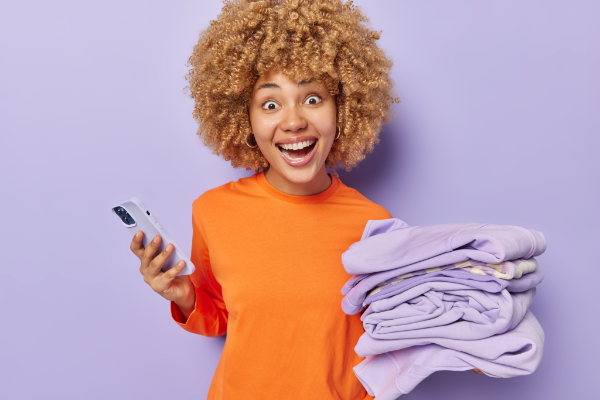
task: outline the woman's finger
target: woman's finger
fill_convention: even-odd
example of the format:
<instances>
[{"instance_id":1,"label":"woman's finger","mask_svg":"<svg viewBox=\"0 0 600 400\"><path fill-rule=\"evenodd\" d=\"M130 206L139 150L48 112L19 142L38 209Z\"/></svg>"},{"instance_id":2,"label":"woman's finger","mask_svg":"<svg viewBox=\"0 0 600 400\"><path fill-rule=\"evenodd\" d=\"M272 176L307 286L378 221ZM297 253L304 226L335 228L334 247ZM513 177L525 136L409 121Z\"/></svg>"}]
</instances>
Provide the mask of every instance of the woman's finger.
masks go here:
<instances>
[{"instance_id":1,"label":"woman's finger","mask_svg":"<svg viewBox=\"0 0 600 400\"><path fill-rule=\"evenodd\" d=\"M140 230L133 237L130 247L131 251L139 258L141 259L142 255L143 255L144 249L142 242L143 237L144 233Z\"/></svg>"},{"instance_id":2,"label":"woman's finger","mask_svg":"<svg viewBox=\"0 0 600 400\"><path fill-rule=\"evenodd\" d=\"M159 235L156 235L153 239L144 250L141 258L142 264L146 267L148 266L153 259L162 239Z\"/></svg>"},{"instance_id":3,"label":"woman's finger","mask_svg":"<svg viewBox=\"0 0 600 400\"><path fill-rule=\"evenodd\" d=\"M159 274L164 264L173 252L173 245L169 243L164 250L153 259L149 265L146 274L150 277L154 277Z\"/></svg>"},{"instance_id":4,"label":"woman's finger","mask_svg":"<svg viewBox=\"0 0 600 400\"><path fill-rule=\"evenodd\" d=\"M144 277L144 281L148 282L148 278L147 274L149 266L158 248L161 238L158 234L154 238L143 251L141 258L140 256L141 264L139 270Z\"/></svg>"},{"instance_id":5,"label":"woman's finger","mask_svg":"<svg viewBox=\"0 0 600 400\"><path fill-rule=\"evenodd\" d=\"M175 266L164 273L164 277L163 278L168 280L169 281L173 280L182 270L185 266L185 261L181 260L175 265Z\"/></svg>"}]
</instances>

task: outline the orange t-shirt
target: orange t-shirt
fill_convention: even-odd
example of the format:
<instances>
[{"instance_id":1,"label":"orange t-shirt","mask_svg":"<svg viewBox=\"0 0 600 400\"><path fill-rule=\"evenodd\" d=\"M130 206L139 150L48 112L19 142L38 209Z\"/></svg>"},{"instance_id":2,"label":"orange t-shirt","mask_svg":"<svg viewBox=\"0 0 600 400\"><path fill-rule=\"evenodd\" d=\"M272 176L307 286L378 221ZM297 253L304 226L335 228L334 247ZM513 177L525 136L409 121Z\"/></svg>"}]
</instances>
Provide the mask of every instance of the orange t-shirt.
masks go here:
<instances>
[{"instance_id":1,"label":"orange t-shirt","mask_svg":"<svg viewBox=\"0 0 600 400\"><path fill-rule=\"evenodd\" d=\"M371 399L351 369L364 359L356 355L354 347L364 330L359 314L350 316L343 313L341 288L351 276L342 268L341 255L353 243L359 241L368 220L392 218L387 211L333 177L331 186L324 192L309 196L296 196L283 193L272 187L261 172L206 192L193 202L193 238L191 260L197 268L191 277L196 290L196 307L186 322L177 306L171 302L171 313L174 320L187 331L211 337L227 334L223 351L209 390L208 399L229 400L249 399L306 400L358 400Z\"/></svg>"}]
</instances>

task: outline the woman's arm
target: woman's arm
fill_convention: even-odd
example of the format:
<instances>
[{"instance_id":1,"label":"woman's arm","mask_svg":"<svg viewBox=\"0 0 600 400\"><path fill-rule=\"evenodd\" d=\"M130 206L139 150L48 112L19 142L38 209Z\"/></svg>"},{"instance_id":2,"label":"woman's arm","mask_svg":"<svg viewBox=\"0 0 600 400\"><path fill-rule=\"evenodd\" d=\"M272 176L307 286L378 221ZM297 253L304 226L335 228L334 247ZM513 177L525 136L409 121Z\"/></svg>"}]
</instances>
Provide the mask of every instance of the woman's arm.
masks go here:
<instances>
[{"instance_id":1,"label":"woman's arm","mask_svg":"<svg viewBox=\"0 0 600 400\"><path fill-rule=\"evenodd\" d=\"M189 276L194 289L185 297L181 297L172 301L171 308L172 317L181 327L190 332L212 337L220 336L226 333L227 327L228 314L222 294L221 286L214 277L210 260L208 248L206 244L206 236L201 223L199 223L193 216L192 221L193 228L192 249L190 260L197 269Z\"/></svg>"}]
</instances>

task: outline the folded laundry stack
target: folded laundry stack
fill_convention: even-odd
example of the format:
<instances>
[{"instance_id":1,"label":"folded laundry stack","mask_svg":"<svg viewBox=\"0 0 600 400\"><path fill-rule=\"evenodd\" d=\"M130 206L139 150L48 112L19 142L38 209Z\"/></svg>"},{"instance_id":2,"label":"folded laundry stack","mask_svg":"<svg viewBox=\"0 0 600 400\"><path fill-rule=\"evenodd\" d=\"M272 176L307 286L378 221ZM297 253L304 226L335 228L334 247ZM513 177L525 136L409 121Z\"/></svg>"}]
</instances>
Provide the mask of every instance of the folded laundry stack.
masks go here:
<instances>
[{"instance_id":1,"label":"folded laundry stack","mask_svg":"<svg viewBox=\"0 0 600 400\"><path fill-rule=\"evenodd\" d=\"M360 313L365 331L355 347L356 353L365 359L353 369L369 394L377 400L393 400L413 389L417 384L435 371L479 369L488 376L505 378L529 374L537 368L542 357L544 332L529 308L535 296L537 285L544 279L535 258L546 250L545 237L539 232L519 227L487 224L448 224L417 227L410 227L403 221L395 219L369 221L360 241L352 245L341 257L345 270L354 275L343 287L342 309L348 314Z\"/></svg>"}]
</instances>

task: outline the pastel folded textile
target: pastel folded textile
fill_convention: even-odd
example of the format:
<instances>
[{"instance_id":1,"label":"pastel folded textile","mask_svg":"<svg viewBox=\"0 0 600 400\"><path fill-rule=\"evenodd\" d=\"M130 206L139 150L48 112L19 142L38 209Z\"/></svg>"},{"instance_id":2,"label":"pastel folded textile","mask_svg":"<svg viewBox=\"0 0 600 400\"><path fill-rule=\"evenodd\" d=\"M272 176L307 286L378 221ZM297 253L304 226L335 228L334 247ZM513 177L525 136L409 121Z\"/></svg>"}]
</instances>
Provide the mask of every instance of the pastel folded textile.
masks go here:
<instances>
[{"instance_id":1,"label":"pastel folded textile","mask_svg":"<svg viewBox=\"0 0 600 400\"><path fill-rule=\"evenodd\" d=\"M381 283L374 289L366 293L366 297L362 304L367 305L372 303L372 302L393 296L420 284L425 282L440 281L459 283L484 291L494 293L500 292L503 289L513 293L525 291L535 287L543 281L544 277L543 271L538 271L525 275L519 279L506 280L497 278L487 275L477 275L461 270L445 270L423 275L406 278L402 280L395 279L382 285Z\"/></svg>"},{"instance_id":2,"label":"pastel folded textile","mask_svg":"<svg viewBox=\"0 0 600 400\"><path fill-rule=\"evenodd\" d=\"M342 300L342 308L345 313L350 315L358 313L366 306L378 300L393 296L420 284L425 282L440 281L459 283L484 291L496 293L506 288L510 292L522 292L537 286L544 278L543 273L537 269L537 262L529 262L530 265L535 265L535 271L524 275L519 279L506 280L497 278L490 275L480 275L460 269L439 270L421 274L407 274L403 276L391 278L383 282L378 282L379 274L373 274L358 282L349 290L345 290L345 296Z\"/></svg>"},{"instance_id":3,"label":"pastel folded textile","mask_svg":"<svg viewBox=\"0 0 600 400\"><path fill-rule=\"evenodd\" d=\"M414 340L425 340L417 344L436 343L431 340L438 338L465 340L475 340L506 332L518 325L527 311L535 296L536 288L519 293L510 293L505 289L498 293L483 292L465 285L448 282L427 282L410 289L398 295L371 303L361 316L365 332L359 339L354 351L361 357L371 354L378 354L407 347L404 342Z\"/></svg>"},{"instance_id":4,"label":"pastel folded textile","mask_svg":"<svg viewBox=\"0 0 600 400\"><path fill-rule=\"evenodd\" d=\"M411 227L401 220L393 218L384 220L369 220L360 241L352 244L342 256L342 263L348 273L357 275L392 270L396 270L395 277L410 272L445 266L471 260L489 264L497 264L509 260L526 259L541 255L547 247L543 234L537 231L516 226L469 223L461 223Z\"/></svg>"},{"instance_id":5,"label":"pastel folded textile","mask_svg":"<svg viewBox=\"0 0 600 400\"><path fill-rule=\"evenodd\" d=\"M525 259L509 260L496 264L488 264L473 260L469 260L457 263L421 270L405 273L398 275L398 271L404 270L404 266L396 269L352 276L344 285L341 292L345 295L358 285L365 281L372 286L368 289L383 285L388 281L400 281L409 277L428 274L439 271L448 270L462 270L477 275L487 275L506 280L519 278L523 275L537 271L539 268L536 258Z\"/></svg>"},{"instance_id":6,"label":"pastel folded textile","mask_svg":"<svg viewBox=\"0 0 600 400\"><path fill-rule=\"evenodd\" d=\"M536 318L529 310L522 320L513 330L483 339L471 341L441 338L435 339L435 344L426 344L426 340L412 340L417 346L410 345L398 350L376 355L369 355L352 369L370 395L375 396L375 400L393 400L415 388L420 382L433 373L440 370L464 371L476 368L493 377L507 378L531 374L538 366L543 356L544 333Z\"/></svg>"},{"instance_id":7,"label":"pastel folded textile","mask_svg":"<svg viewBox=\"0 0 600 400\"><path fill-rule=\"evenodd\" d=\"M509 260L496 264L488 264L473 260L469 260L457 263L421 270L405 273L401 275L395 275L397 270L401 270L405 267L376 273L356 275L352 276L345 284L342 289L342 294L346 295L352 289L366 280L371 284L378 283L374 286L381 286L393 281L397 282L407 278L447 270L459 270L469 272L476 275L487 275L506 280L517 279L526 274L534 272L538 270L539 266L535 258L525 259Z\"/></svg>"}]
</instances>

